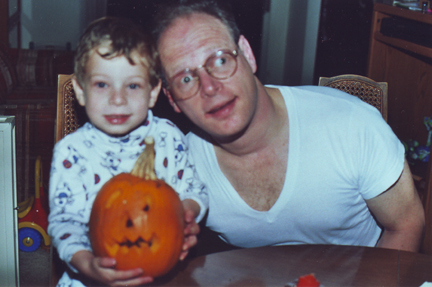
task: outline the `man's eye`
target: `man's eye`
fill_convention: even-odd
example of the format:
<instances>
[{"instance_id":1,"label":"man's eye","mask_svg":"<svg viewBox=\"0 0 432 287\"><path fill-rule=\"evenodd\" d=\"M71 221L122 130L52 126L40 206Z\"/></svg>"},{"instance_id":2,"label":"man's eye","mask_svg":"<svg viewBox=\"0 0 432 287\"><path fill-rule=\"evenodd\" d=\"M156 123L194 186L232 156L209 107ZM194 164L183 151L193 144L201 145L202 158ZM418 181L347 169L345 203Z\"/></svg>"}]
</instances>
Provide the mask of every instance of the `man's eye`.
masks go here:
<instances>
[{"instance_id":1,"label":"man's eye","mask_svg":"<svg viewBox=\"0 0 432 287\"><path fill-rule=\"evenodd\" d=\"M191 75L187 75L189 76L186 76L182 78L181 77L180 83L184 85L188 84L193 81L193 79Z\"/></svg>"},{"instance_id":2,"label":"man's eye","mask_svg":"<svg viewBox=\"0 0 432 287\"><path fill-rule=\"evenodd\" d=\"M224 65L225 63L226 65L227 59L228 58L222 57L218 58L217 57L214 63L214 67L220 67Z\"/></svg>"}]
</instances>

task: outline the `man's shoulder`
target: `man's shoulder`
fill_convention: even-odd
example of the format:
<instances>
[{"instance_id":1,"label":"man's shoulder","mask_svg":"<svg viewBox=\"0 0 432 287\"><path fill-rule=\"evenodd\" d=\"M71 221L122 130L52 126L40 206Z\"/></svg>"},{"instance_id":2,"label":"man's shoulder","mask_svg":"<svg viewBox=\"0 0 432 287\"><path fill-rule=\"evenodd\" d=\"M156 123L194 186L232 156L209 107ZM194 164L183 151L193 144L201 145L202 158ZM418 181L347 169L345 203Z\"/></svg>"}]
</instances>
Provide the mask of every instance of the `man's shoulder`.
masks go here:
<instances>
[{"instance_id":1,"label":"man's shoulder","mask_svg":"<svg viewBox=\"0 0 432 287\"><path fill-rule=\"evenodd\" d=\"M282 86L278 87L286 102L288 107L294 104L298 107L306 108L308 107L312 108L317 107L322 110L328 109L331 111L338 110L336 111L344 110L351 111L355 110L368 113L370 112L370 106L357 97L340 90L334 88L319 86L295 86L291 87Z\"/></svg>"},{"instance_id":2,"label":"man's shoulder","mask_svg":"<svg viewBox=\"0 0 432 287\"><path fill-rule=\"evenodd\" d=\"M208 142L209 138L208 137L205 133L198 130L194 130L187 133L186 137L189 143L198 144L205 142Z\"/></svg>"},{"instance_id":3,"label":"man's shoulder","mask_svg":"<svg viewBox=\"0 0 432 287\"><path fill-rule=\"evenodd\" d=\"M269 87L278 88L284 97L293 96L307 97L310 96L320 96L318 97L324 96L350 100L354 99L355 102L359 99L340 90L328 87L321 86L307 85L303 86L267 86Z\"/></svg>"},{"instance_id":4,"label":"man's shoulder","mask_svg":"<svg viewBox=\"0 0 432 287\"><path fill-rule=\"evenodd\" d=\"M202 132L199 130L194 130L189 132L186 136L186 140L188 143L189 149L195 153L199 153L200 154L202 153L209 148L212 147L210 136L205 133L206 132Z\"/></svg>"},{"instance_id":5,"label":"man's shoulder","mask_svg":"<svg viewBox=\"0 0 432 287\"><path fill-rule=\"evenodd\" d=\"M184 133L181 131L179 127L170 120L165 118L162 118L155 116L153 118L153 125L154 129L150 132L155 133L159 133L164 132L171 136L180 136L184 137Z\"/></svg>"}]
</instances>

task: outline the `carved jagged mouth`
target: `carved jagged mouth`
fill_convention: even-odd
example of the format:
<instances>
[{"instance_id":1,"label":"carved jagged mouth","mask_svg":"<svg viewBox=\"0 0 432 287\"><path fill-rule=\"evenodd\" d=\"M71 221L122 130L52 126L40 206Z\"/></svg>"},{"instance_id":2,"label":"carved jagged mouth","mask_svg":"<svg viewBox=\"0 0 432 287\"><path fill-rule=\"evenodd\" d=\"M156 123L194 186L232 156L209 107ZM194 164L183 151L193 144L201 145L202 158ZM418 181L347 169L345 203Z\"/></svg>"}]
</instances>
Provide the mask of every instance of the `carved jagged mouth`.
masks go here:
<instances>
[{"instance_id":1,"label":"carved jagged mouth","mask_svg":"<svg viewBox=\"0 0 432 287\"><path fill-rule=\"evenodd\" d=\"M144 244L151 248L152 244L152 240L147 241L140 237L138 239L134 241L129 241L131 240L127 239L123 241L118 243L120 247L121 246L125 246L129 248L135 246L139 248L141 248L141 245Z\"/></svg>"}]
</instances>

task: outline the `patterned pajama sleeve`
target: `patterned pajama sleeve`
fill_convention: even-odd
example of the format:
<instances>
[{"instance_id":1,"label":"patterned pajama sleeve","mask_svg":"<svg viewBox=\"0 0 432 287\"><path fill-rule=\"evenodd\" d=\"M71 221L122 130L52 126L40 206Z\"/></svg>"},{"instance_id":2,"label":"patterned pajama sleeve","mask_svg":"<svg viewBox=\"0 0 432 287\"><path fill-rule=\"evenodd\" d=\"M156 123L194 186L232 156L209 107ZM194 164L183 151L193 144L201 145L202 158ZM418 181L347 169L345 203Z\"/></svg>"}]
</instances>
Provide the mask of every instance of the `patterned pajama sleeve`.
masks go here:
<instances>
[{"instance_id":1,"label":"patterned pajama sleeve","mask_svg":"<svg viewBox=\"0 0 432 287\"><path fill-rule=\"evenodd\" d=\"M84 162L86 158L68 157L70 152L64 149L60 150L56 148L54 152L50 177L50 211L48 232L53 240L53 244L57 248L60 258L67 263L72 270L76 271L69 263L73 255L78 251L83 250L92 250L88 238L88 224L90 207L88 205L88 193L86 187L91 185L90 178L86 175L90 173L81 165L76 163L79 161Z\"/></svg>"}]
</instances>

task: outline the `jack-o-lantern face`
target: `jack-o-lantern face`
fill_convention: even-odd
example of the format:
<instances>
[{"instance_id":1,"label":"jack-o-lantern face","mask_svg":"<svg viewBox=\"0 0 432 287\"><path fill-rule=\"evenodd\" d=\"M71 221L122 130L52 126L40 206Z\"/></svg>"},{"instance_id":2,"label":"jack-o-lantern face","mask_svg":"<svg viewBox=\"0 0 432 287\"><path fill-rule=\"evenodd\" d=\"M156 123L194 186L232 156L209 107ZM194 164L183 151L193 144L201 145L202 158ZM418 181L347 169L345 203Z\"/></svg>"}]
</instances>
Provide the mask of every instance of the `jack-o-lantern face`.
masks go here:
<instances>
[{"instance_id":1,"label":"jack-o-lantern face","mask_svg":"<svg viewBox=\"0 0 432 287\"><path fill-rule=\"evenodd\" d=\"M111 257L117 260L116 270L125 270L139 267L144 270L144 274L155 277L165 274L175 265L179 257L183 243L183 210L181 202L175 191L162 180L145 180L130 174L124 173L114 177L106 183L99 192L94 202L89 223L89 230L92 247L96 256Z\"/></svg>"}]
</instances>

